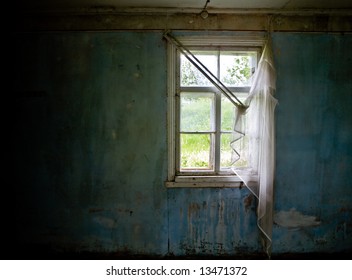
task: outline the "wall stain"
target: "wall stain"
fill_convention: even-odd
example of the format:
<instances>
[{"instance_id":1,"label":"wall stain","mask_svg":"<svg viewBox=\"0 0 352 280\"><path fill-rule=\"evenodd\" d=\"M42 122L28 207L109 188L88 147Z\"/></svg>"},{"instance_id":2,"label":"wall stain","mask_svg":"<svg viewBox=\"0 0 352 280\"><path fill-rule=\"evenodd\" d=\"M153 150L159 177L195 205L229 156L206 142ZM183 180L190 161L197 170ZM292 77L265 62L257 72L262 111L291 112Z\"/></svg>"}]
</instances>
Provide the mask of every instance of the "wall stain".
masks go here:
<instances>
[{"instance_id":1,"label":"wall stain","mask_svg":"<svg viewBox=\"0 0 352 280\"><path fill-rule=\"evenodd\" d=\"M198 216L199 216L199 213L200 207L198 203L190 203L190 205L188 207L188 221L190 221L193 215Z\"/></svg>"},{"instance_id":2,"label":"wall stain","mask_svg":"<svg viewBox=\"0 0 352 280\"><path fill-rule=\"evenodd\" d=\"M96 216L98 217L94 217L93 220L95 222L103 227L110 229L117 228L117 224L115 220L111 218L100 216Z\"/></svg>"},{"instance_id":3,"label":"wall stain","mask_svg":"<svg viewBox=\"0 0 352 280\"><path fill-rule=\"evenodd\" d=\"M254 195L253 194L249 194L249 195L245 197L243 201L244 203L245 210L247 211L251 208L254 197Z\"/></svg>"},{"instance_id":4,"label":"wall stain","mask_svg":"<svg viewBox=\"0 0 352 280\"><path fill-rule=\"evenodd\" d=\"M90 213L94 213L101 212L105 210L104 208L92 208L88 209L89 214Z\"/></svg>"}]
</instances>

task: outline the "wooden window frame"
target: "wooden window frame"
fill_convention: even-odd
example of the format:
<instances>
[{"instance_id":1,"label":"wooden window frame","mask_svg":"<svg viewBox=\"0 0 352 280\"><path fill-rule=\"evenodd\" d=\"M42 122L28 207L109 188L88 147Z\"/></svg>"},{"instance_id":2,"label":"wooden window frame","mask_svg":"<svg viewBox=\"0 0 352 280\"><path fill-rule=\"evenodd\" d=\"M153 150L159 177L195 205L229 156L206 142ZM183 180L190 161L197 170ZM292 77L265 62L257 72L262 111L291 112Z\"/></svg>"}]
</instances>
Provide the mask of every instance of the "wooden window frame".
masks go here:
<instances>
[{"instance_id":1,"label":"wooden window frame","mask_svg":"<svg viewBox=\"0 0 352 280\"><path fill-rule=\"evenodd\" d=\"M175 46L169 43L167 48L168 56L167 64L168 78L168 98L167 96L168 118L167 122L168 126L168 178L166 184L167 187L215 187L219 188L230 187L241 187L243 183L240 178L233 174L232 170L225 172L219 168L219 162L217 162L214 171L198 170L180 170L179 132L180 118L180 99L179 97L180 91L186 89L180 86L180 76L179 72L180 66L180 54ZM206 48L207 51L212 48L245 51L253 50L257 51L257 61L258 63L265 40L263 35L255 36L238 36L234 37L220 36L190 36L181 38L182 43L190 49L195 49L200 50ZM214 132L219 142L220 132L218 126L221 119L219 107L215 111L217 122L215 131ZM232 92L240 92L249 91L249 87L228 87ZM220 106L221 93L211 88L215 95L215 106ZM187 93L189 90L200 91L205 89L210 90L210 87L187 87ZM219 159L219 148L216 148L216 158Z\"/></svg>"}]
</instances>

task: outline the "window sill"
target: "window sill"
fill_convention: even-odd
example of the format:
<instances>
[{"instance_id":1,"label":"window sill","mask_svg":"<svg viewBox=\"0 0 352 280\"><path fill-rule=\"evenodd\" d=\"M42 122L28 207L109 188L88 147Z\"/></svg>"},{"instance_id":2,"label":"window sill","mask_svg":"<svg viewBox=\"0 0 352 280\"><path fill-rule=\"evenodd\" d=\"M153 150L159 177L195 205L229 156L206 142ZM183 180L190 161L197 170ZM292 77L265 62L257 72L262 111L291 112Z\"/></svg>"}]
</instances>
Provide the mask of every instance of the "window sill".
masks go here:
<instances>
[{"instance_id":1,"label":"window sill","mask_svg":"<svg viewBox=\"0 0 352 280\"><path fill-rule=\"evenodd\" d=\"M168 181L165 183L166 187L171 188L242 188L243 184L242 180L236 176L176 176L174 181Z\"/></svg>"}]
</instances>

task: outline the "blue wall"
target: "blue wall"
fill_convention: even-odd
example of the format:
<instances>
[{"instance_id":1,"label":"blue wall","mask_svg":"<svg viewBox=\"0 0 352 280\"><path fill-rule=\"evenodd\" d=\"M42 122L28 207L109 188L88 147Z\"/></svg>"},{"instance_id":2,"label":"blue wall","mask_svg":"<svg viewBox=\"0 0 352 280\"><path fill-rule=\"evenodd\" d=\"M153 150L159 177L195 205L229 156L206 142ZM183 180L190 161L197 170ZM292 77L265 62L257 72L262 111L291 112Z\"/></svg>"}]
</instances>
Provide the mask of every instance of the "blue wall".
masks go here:
<instances>
[{"instance_id":1,"label":"blue wall","mask_svg":"<svg viewBox=\"0 0 352 280\"><path fill-rule=\"evenodd\" d=\"M306 228L298 231L294 230L289 231L278 227L274 233L274 247L276 251L295 251L302 252L337 251L345 249L352 249L352 187L349 179L352 169L352 70L350 66L352 61L352 35L274 34L274 47L277 72L277 96L279 103L277 110L277 154L275 191L276 211L287 210L294 208L306 215L316 216L321 223L320 227Z\"/></svg>"},{"instance_id":2,"label":"blue wall","mask_svg":"<svg viewBox=\"0 0 352 280\"><path fill-rule=\"evenodd\" d=\"M166 78L166 46L161 32L96 32L86 33L67 33L41 33L15 34L14 39L13 88L15 121L13 127L14 163L16 198L16 245L20 248L34 246L45 251L66 252L108 252L156 256L175 255L237 255L262 252L256 224L255 201L247 189L166 189L164 185L167 172ZM352 167L352 52L352 35L274 33L273 44L278 78L276 95L279 101L277 109L277 164L275 184L275 212L286 211L294 208L302 214L316 216L321 222L320 226L292 229L274 225L273 253L339 251L352 249L352 189L349 180Z\"/></svg>"}]
</instances>

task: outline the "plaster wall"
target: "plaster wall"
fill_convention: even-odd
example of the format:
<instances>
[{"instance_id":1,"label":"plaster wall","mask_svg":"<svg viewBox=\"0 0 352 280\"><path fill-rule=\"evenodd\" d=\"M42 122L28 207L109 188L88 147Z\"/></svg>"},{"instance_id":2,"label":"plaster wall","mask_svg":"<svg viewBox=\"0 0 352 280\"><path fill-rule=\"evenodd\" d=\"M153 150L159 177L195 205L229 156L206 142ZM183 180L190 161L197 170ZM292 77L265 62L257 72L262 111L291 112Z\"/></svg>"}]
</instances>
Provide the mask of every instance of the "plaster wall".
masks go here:
<instances>
[{"instance_id":1,"label":"plaster wall","mask_svg":"<svg viewBox=\"0 0 352 280\"><path fill-rule=\"evenodd\" d=\"M15 33L12 38L14 54L12 66L14 111L13 140L16 204L15 209L16 231L15 248L41 248L45 251L64 252L103 252L157 256L211 255L215 256L236 255L262 252L256 223L255 201L247 189L166 189L164 183L167 177L167 134L166 117L167 77L166 68L167 54L161 31L115 31L97 32L57 32ZM352 249L352 189L350 181L352 166L352 67L352 36L347 34L312 34L273 32L272 37L277 76L276 145L275 213L286 213L294 208L299 214L314 216L320 225L300 227L274 225L273 240L273 253L298 252L338 252Z\"/></svg>"}]
</instances>

